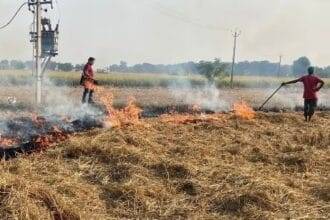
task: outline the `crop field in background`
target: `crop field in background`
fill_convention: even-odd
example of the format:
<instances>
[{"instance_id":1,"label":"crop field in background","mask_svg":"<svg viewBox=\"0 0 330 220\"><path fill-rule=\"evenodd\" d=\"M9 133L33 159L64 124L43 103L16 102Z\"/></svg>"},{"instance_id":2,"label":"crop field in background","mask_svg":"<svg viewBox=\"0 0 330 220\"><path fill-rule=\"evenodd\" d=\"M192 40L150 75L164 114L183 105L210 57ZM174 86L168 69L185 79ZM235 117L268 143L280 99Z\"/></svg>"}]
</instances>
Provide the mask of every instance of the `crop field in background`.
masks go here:
<instances>
[{"instance_id":1,"label":"crop field in background","mask_svg":"<svg viewBox=\"0 0 330 220\"><path fill-rule=\"evenodd\" d=\"M204 86L207 82L204 77L199 75L178 75L158 74L138 73L140 74L128 73L111 73L107 74L99 73L95 75L101 85L117 87L169 87L175 84L189 84L193 87ZM281 82L293 79L292 77L283 77L279 78L275 77L249 76L235 76L235 87L243 88L245 87L250 88L257 87L266 87L279 85ZM8 82L15 85L22 85L31 84L31 73L28 71L6 70L0 70L0 76L2 80L1 84ZM80 81L80 72L49 72L45 75L56 85L61 86L65 85L68 86L78 86ZM214 83L219 87L229 87L230 83L229 77L224 79L218 80ZM325 79L326 83L326 87L330 88L330 79Z\"/></svg>"}]
</instances>

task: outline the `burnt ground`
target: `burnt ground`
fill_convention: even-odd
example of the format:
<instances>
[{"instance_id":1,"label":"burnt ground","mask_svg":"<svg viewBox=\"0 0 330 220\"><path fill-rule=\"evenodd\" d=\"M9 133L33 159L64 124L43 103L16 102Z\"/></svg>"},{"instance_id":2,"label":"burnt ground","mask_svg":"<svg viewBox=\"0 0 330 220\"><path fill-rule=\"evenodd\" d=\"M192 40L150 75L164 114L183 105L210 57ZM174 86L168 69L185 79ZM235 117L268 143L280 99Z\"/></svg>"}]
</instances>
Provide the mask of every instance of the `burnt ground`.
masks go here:
<instances>
[{"instance_id":1,"label":"burnt ground","mask_svg":"<svg viewBox=\"0 0 330 220\"><path fill-rule=\"evenodd\" d=\"M74 119L65 116L57 115L51 115L41 116L33 115L29 117L23 117L9 118L1 122L0 127L2 128L1 137L7 140L13 140L13 143L0 142L0 157L6 159L10 159L14 158L20 154L30 154L34 152L43 150L49 147L49 145L63 141L73 134L103 127L107 112L106 107L101 104L97 104L90 107L98 110L85 113ZM201 108L195 109L192 105L182 104L181 105L161 106L148 106L143 108L140 115L141 118L148 118L159 117L163 115L179 114L204 115L212 115L216 113L215 111L205 108ZM295 109L291 110L284 108L269 108L266 107L259 111L271 113L296 112L303 111L302 107L296 107ZM329 111L329 108L325 106L319 106L317 110L321 112L325 112ZM123 108L124 106L117 106L117 108ZM226 114L226 111L221 112Z\"/></svg>"},{"instance_id":2,"label":"burnt ground","mask_svg":"<svg viewBox=\"0 0 330 220\"><path fill-rule=\"evenodd\" d=\"M105 107L101 105L94 105L85 109L81 109L81 111L87 111L73 118L69 116L57 115L53 115L33 114L29 115L25 113L20 117L7 117L1 121L0 126L1 131L0 144L0 157L6 159L6 160L15 158L21 154L29 154L47 149L52 145L65 140L69 138L69 136L76 133L90 130L96 128L102 128L107 113Z\"/></svg>"}]
</instances>

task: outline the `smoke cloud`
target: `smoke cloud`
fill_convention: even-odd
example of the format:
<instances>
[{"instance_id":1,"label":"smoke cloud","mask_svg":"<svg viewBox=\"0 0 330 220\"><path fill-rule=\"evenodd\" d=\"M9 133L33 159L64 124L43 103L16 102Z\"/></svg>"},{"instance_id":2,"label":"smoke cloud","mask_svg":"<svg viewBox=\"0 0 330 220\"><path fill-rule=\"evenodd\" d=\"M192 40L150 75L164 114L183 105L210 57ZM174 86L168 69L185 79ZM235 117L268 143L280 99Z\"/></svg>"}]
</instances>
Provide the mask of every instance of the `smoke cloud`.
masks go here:
<instances>
[{"instance_id":1,"label":"smoke cloud","mask_svg":"<svg viewBox=\"0 0 330 220\"><path fill-rule=\"evenodd\" d=\"M72 119L80 119L88 115L99 116L103 114L101 110L90 105L82 105L80 99L80 94L69 95L72 90L68 87L64 86L56 86L49 78L45 78L44 83L44 89L46 94L45 99L46 105L44 110L44 114L49 115L59 115L66 116Z\"/></svg>"},{"instance_id":2,"label":"smoke cloud","mask_svg":"<svg viewBox=\"0 0 330 220\"><path fill-rule=\"evenodd\" d=\"M168 88L171 94L175 99L179 103L192 106L198 106L204 110L208 110L216 112L224 112L230 110L230 105L221 95L221 90L218 89L215 84L207 84L202 87L194 88L189 81L185 81L178 83L174 83Z\"/></svg>"}]
</instances>

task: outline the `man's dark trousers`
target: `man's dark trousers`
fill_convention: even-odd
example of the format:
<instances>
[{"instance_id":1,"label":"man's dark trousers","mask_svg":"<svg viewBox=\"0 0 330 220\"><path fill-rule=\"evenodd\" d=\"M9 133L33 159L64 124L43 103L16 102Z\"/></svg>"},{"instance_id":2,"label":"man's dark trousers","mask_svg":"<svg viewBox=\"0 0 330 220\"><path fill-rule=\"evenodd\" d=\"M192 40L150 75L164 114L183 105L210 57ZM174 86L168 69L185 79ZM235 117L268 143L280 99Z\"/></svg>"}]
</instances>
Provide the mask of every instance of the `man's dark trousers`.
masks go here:
<instances>
[{"instance_id":1,"label":"man's dark trousers","mask_svg":"<svg viewBox=\"0 0 330 220\"><path fill-rule=\"evenodd\" d=\"M304 113L305 117L314 115L316 107L317 107L317 99L305 99L304 104Z\"/></svg>"},{"instance_id":2,"label":"man's dark trousers","mask_svg":"<svg viewBox=\"0 0 330 220\"><path fill-rule=\"evenodd\" d=\"M88 98L88 103L93 103L93 95L94 91L93 89L89 89L85 88L82 99L82 103L86 103L87 101Z\"/></svg>"}]
</instances>

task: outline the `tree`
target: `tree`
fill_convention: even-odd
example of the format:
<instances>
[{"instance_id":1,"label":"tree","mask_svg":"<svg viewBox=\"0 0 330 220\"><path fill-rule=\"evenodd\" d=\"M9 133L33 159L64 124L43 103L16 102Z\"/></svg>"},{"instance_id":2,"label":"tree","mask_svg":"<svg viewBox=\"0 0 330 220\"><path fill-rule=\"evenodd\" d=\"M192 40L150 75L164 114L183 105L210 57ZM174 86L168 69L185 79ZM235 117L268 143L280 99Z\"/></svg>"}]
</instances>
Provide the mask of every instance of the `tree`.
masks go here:
<instances>
[{"instance_id":1,"label":"tree","mask_svg":"<svg viewBox=\"0 0 330 220\"><path fill-rule=\"evenodd\" d=\"M330 66L324 68L324 72L323 76L326 77L330 78Z\"/></svg>"},{"instance_id":2,"label":"tree","mask_svg":"<svg viewBox=\"0 0 330 220\"><path fill-rule=\"evenodd\" d=\"M76 64L74 68L76 72L77 71L83 71L84 67L84 64Z\"/></svg>"},{"instance_id":3,"label":"tree","mask_svg":"<svg viewBox=\"0 0 330 220\"><path fill-rule=\"evenodd\" d=\"M315 70L316 74L317 74L321 77L326 77L326 78L330 77L330 66L322 68L318 67L315 67Z\"/></svg>"},{"instance_id":4,"label":"tree","mask_svg":"<svg viewBox=\"0 0 330 220\"><path fill-rule=\"evenodd\" d=\"M293 74L297 75L299 74L306 73L307 69L311 66L311 62L310 61L307 57L303 56L305 57L301 57L293 62L293 68L292 66L293 72Z\"/></svg>"},{"instance_id":5,"label":"tree","mask_svg":"<svg viewBox=\"0 0 330 220\"><path fill-rule=\"evenodd\" d=\"M68 72L72 71L74 67L71 63L58 63L58 70Z\"/></svg>"},{"instance_id":6,"label":"tree","mask_svg":"<svg viewBox=\"0 0 330 220\"><path fill-rule=\"evenodd\" d=\"M34 62L30 61L25 61L24 64L26 69L31 70L32 70L33 66L34 66Z\"/></svg>"},{"instance_id":7,"label":"tree","mask_svg":"<svg viewBox=\"0 0 330 220\"><path fill-rule=\"evenodd\" d=\"M123 61L120 61L120 72L127 72L128 67L127 66L127 62Z\"/></svg>"},{"instance_id":8,"label":"tree","mask_svg":"<svg viewBox=\"0 0 330 220\"><path fill-rule=\"evenodd\" d=\"M58 64L56 62L50 61L47 67L48 70L56 71L58 67Z\"/></svg>"},{"instance_id":9,"label":"tree","mask_svg":"<svg viewBox=\"0 0 330 220\"><path fill-rule=\"evenodd\" d=\"M0 69L5 70L9 69L9 61L7 60L3 60L1 61L0 62Z\"/></svg>"},{"instance_id":10,"label":"tree","mask_svg":"<svg viewBox=\"0 0 330 220\"><path fill-rule=\"evenodd\" d=\"M220 59L216 59L212 62L208 61L200 61L197 66L197 68L200 74L205 76L209 82L210 83L214 82L216 78L223 77L225 76L225 72L226 66L225 64L221 63Z\"/></svg>"},{"instance_id":11,"label":"tree","mask_svg":"<svg viewBox=\"0 0 330 220\"><path fill-rule=\"evenodd\" d=\"M12 60L10 63L11 68L13 69L20 70L25 69L25 65L24 62L17 60Z\"/></svg>"}]
</instances>

